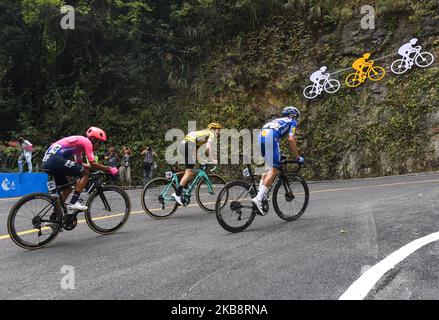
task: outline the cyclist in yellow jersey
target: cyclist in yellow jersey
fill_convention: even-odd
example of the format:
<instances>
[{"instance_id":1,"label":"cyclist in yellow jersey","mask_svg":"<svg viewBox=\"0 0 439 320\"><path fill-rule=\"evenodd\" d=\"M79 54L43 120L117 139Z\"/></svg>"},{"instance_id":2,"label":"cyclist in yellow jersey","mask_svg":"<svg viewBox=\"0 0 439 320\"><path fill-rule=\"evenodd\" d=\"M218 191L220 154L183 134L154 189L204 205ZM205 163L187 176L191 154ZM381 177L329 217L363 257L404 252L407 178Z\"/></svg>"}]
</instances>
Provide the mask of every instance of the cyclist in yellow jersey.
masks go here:
<instances>
[{"instance_id":1,"label":"cyclist in yellow jersey","mask_svg":"<svg viewBox=\"0 0 439 320\"><path fill-rule=\"evenodd\" d=\"M352 63L352 68L356 70L361 77L363 78L367 77L367 71L366 67L369 68L372 64L373 66L374 61L370 60L369 61L371 54L369 53L365 53L362 57L354 61L353 65Z\"/></svg>"},{"instance_id":2,"label":"cyclist in yellow jersey","mask_svg":"<svg viewBox=\"0 0 439 320\"><path fill-rule=\"evenodd\" d=\"M209 155L209 161L212 163L218 163L213 157L213 143L215 139L220 136L221 125L217 123L210 123L207 129L197 131L193 131L188 134L180 144L179 151L182 156L184 156L185 166L185 173L180 182L177 192L172 194L172 196L179 205L183 206L181 198L182 191L193 177L193 169L196 162L196 152L198 148L205 144L206 144L206 150Z\"/></svg>"}]
</instances>

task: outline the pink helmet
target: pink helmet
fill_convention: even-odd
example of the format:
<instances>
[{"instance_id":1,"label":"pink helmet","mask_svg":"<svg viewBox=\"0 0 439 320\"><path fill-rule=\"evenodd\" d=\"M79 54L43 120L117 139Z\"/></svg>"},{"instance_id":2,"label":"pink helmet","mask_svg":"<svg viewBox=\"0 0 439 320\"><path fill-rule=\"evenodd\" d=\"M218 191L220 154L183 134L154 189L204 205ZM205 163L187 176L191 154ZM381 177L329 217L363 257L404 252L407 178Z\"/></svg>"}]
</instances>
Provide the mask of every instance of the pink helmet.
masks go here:
<instances>
[{"instance_id":1,"label":"pink helmet","mask_svg":"<svg viewBox=\"0 0 439 320\"><path fill-rule=\"evenodd\" d=\"M101 129L96 127L90 127L87 131L87 137L89 138L93 137L97 139L98 140L105 142L107 139L106 133Z\"/></svg>"}]
</instances>

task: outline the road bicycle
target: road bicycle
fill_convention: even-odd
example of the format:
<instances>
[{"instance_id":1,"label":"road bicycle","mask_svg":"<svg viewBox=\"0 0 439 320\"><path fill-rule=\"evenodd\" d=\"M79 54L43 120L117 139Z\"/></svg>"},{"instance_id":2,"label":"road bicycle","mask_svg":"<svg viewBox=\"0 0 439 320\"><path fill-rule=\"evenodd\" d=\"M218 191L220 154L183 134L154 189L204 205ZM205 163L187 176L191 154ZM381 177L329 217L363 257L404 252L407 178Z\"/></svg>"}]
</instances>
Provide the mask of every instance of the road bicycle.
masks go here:
<instances>
[{"instance_id":1,"label":"road bicycle","mask_svg":"<svg viewBox=\"0 0 439 320\"><path fill-rule=\"evenodd\" d=\"M421 52L421 47L417 46L414 51L414 57L411 59L404 58L398 59L392 63L391 68L392 72L396 74L402 74L409 70L410 70L415 63L418 67L425 68L429 66L434 62L434 57L432 53L426 52Z\"/></svg>"},{"instance_id":2,"label":"road bicycle","mask_svg":"<svg viewBox=\"0 0 439 320\"><path fill-rule=\"evenodd\" d=\"M227 183L220 192L216 201L215 209L218 222L225 230L233 233L240 232L248 228L253 221L256 215L262 215L256 207L251 201L258 193L255 175L250 164L243 171L243 177L250 177L250 183L243 180L237 180ZM304 178L298 174L302 166L300 163L297 170L288 173L284 165L291 164L299 164L294 160L283 160L279 173L268 192L268 197L263 202L264 215L268 213L271 193L273 193L272 201L273 207L277 215L282 219L288 221L292 221L301 217L305 212L307 208L309 200L309 191L308 186Z\"/></svg>"},{"instance_id":3,"label":"road bicycle","mask_svg":"<svg viewBox=\"0 0 439 320\"><path fill-rule=\"evenodd\" d=\"M374 62L370 61L367 65L368 68L367 71L361 74L359 72L353 73L348 75L346 79L346 84L347 86L352 88L357 87L366 81L367 78L371 80L372 81L379 81L383 79L386 73L384 68L380 66L373 66Z\"/></svg>"},{"instance_id":4,"label":"road bicycle","mask_svg":"<svg viewBox=\"0 0 439 320\"><path fill-rule=\"evenodd\" d=\"M170 217L177 209L178 205L172 196L180 185L180 181L176 172L174 170L166 172L166 177L156 178L147 183L143 189L141 197L142 206L145 212L150 216L156 219L165 219ZM199 206L206 212L211 213L215 213L215 201L219 191L227 182L220 176L212 173L218 168L215 166L211 169L209 174L206 173L209 164L202 164L199 169L193 171L197 174L193 180L185 190L184 188L181 198L185 208L190 204L192 193L195 189L196 200Z\"/></svg>"},{"instance_id":5,"label":"road bicycle","mask_svg":"<svg viewBox=\"0 0 439 320\"><path fill-rule=\"evenodd\" d=\"M35 193L24 196L14 205L9 214L7 224L9 236L19 246L26 249L36 249L44 247L56 238L58 234L64 230L71 231L78 225L77 217L80 211L74 211L70 214L61 196L62 189L74 186L75 182L60 186L56 185L54 181L48 181L49 193ZM105 174L101 171L91 172L91 174L84 197L79 200L89 208L84 212L86 224L95 232L104 235L111 234L119 230L128 220L132 208L128 194L118 186L101 184L100 179Z\"/></svg>"},{"instance_id":6,"label":"road bicycle","mask_svg":"<svg viewBox=\"0 0 439 320\"><path fill-rule=\"evenodd\" d=\"M340 83L338 80L334 79L330 79L330 78L329 74L324 77L324 81L323 85L321 85L313 84L306 87L305 88L303 92L304 96L309 99L312 99L316 97L321 94L323 90L327 92L328 93L332 94L336 92L340 89Z\"/></svg>"}]
</instances>

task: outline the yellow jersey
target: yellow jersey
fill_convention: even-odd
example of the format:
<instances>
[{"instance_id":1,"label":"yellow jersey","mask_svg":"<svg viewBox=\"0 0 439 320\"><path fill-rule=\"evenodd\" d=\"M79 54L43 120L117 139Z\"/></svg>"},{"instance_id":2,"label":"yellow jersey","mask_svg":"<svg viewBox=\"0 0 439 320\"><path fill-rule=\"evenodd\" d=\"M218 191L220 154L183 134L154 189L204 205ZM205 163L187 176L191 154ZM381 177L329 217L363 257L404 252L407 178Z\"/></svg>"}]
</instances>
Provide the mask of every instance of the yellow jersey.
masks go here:
<instances>
[{"instance_id":1,"label":"yellow jersey","mask_svg":"<svg viewBox=\"0 0 439 320\"><path fill-rule=\"evenodd\" d=\"M184 141L189 141L195 143L196 143L197 148L198 147L208 142L213 143L214 139L215 141L215 136L212 130L208 129L203 129L205 130L193 131L189 132L189 133L184 139Z\"/></svg>"}]
</instances>

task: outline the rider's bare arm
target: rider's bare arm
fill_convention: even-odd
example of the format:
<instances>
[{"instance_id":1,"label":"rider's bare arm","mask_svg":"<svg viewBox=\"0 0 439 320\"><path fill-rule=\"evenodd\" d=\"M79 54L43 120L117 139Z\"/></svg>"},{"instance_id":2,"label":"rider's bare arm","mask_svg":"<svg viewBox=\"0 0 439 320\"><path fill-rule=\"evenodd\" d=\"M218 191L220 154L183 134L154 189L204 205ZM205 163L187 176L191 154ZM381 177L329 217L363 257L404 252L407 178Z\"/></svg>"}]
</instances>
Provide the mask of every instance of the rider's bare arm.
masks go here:
<instances>
[{"instance_id":1,"label":"rider's bare arm","mask_svg":"<svg viewBox=\"0 0 439 320\"><path fill-rule=\"evenodd\" d=\"M292 135L291 134L288 138L288 141L290 149L296 158L298 158L300 155L297 146L295 137Z\"/></svg>"},{"instance_id":2,"label":"rider's bare arm","mask_svg":"<svg viewBox=\"0 0 439 320\"><path fill-rule=\"evenodd\" d=\"M206 149L208 152L209 157L209 161L212 163L216 163L214 158L213 151L212 143L209 140L206 144Z\"/></svg>"},{"instance_id":3,"label":"rider's bare arm","mask_svg":"<svg viewBox=\"0 0 439 320\"><path fill-rule=\"evenodd\" d=\"M100 164L95 161L91 161L93 162L90 162L90 167L95 170L101 170L106 172L110 172L111 168L111 167Z\"/></svg>"}]
</instances>

